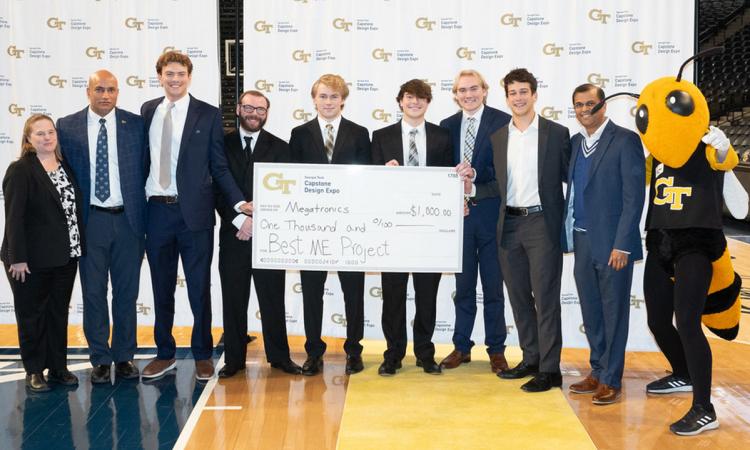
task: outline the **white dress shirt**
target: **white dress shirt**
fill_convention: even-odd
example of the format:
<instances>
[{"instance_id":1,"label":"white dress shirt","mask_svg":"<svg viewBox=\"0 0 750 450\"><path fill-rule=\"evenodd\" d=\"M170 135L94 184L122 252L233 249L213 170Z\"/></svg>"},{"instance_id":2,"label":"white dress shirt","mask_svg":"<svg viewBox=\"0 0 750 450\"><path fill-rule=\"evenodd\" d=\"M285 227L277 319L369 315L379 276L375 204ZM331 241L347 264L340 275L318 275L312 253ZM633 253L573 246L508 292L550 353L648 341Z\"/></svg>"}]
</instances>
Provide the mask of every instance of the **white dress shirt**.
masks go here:
<instances>
[{"instance_id":1,"label":"white dress shirt","mask_svg":"<svg viewBox=\"0 0 750 450\"><path fill-rule=\"evenodd\" d=\"M113 108L106 116L102 117L95 113L89 107L87 115L87 127L89 150L90 178L90 204L102 207L117 207L123 205L119 173L119 165L117 149L117 126L115 109ZM98 122L103 117L106 121L105 125L107 133L108 157L108 164L110 195L104 202L100 201L95 195L96 171L96 160L97 140L101 124Z\"/></svg>"},{"instance_id":2,"label":"white dress shirt","mask_svg":"<svg viewBox=\"0 0 750 450\"><path fill-rule=\"evenodd\" d=\"M607 125L611 120L607 117L600 127L590 136L588 134L586 129L582 127L580 132L585 140L586 144L589 148L600 139Z\"/></svg>"},{"instance_id":3,"label":"white dress shirt","mask_svg":"<svg viewBox=\"0 0 750 450\"><path fill-rule=\"evenodd\" d=\"M172 124L172 142L171 147L170 184L167 189L162 188L159 182L161 147L163 123L169 101L166 96L155 110L148 133L150 153L150 169L145 188L147 197L156 196L177 196L176 173L182 136L184 128L190 100L189 94L174 102L171 112Z\"/></svg>"},{"instance_id":4,"label":"white dress shirt","mask_svg":"<svg viewBox=\"0 0 750 450\"><path fill-rule=\"evenodd\" d=\"M425 121L416 127L413 127L404 121L401 121L402 133L403 166L408 166L410 147L410 134L411 130L416 129L417 133L415 137L415 141L418 153L419 168L427 166L427 157Z\"/></svg>"},{"instance_id":5,"label":"white dress shirt","mask_svg":"<svg viewBox=\"0 0 750 450\"><path fill-rule=\"evenodd\" d=\"M523 132L516 128L512 121L509 124L509 131L507 155L507 206L516 207L528 207L540 205L541 201L539 195L538 168L539 118L537 113L528 128Z\"/></svg>"},{"instance_id":6,"label":"white dress shirt","mask_svg":"<svg viewBox=\"0 0 750 450\"><path fill-rule=\"evenodd\" d=\"M325 146L326 137L328 133L326 128L327 124L331 124L333 126L333 130L334 146L336 141L337 136L342 118L342 115L339 115L333 120L329 122L323 118L319 116L317 116L318 123L320 128L324 144Z\"/></svg>"}]
</instances>

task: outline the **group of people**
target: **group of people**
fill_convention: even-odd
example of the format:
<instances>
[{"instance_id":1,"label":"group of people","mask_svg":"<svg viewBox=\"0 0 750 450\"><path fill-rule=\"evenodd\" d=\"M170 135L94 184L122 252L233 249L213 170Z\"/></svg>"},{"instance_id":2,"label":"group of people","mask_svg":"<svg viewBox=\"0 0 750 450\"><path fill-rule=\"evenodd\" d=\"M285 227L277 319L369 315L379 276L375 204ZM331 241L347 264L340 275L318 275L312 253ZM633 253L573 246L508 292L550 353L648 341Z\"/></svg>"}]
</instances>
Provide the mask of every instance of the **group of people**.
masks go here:
<instances>
[{"instance_id":1,"label":"group of people","mask_svg":"<svg viewBox=\"0 0 750 450\"><path fill-rule=\"evenodd\" d=\"M115 75L103 69L91 75L87 89L89 106L56 122L41 113L30 116L24 128L21 157L8 168L3 184L6 214L2 257L13 293L27 387L35 393L50 390L49 382L75 386L79 379L66 368L66 331L69 301L79 263L83 296L83 327L90 351L92 384L110 383L112 363L117 378L158 378L175 368L175 341L172 335L178 257L182 262L193 319L191 346L198 381L213 377L210 288L215 209L220 215L219 264L222 291L225 362L217 376L228 378L246 369L247 313L252 276L258 297L266 357L272 367L291 374L317 375L323 367L326 344L321 338L324 288L328 272L301 271L307 358L301 367L290 358L284 307L285 271L252 268L253 163L258 162L455 167L464 184L466 197L462 272L456 274L454 350L438 364L432 340L440 273L412 273L416 310L413 325L415 364L434 376L471 361L472 336L477 310L477 277L481 277L485 338L491 371L503 379L532 378L520 388L535 393L561 386L560 357L562 344L560 298L563 251L576 251L574 272L590 354L591 374L570 386L571 393L591 393L593 404L610 404L620 400L634 261L642 259L640 221L645 194L645 157L638 135L608 119L601 87L585 83L572 91L572 103L582 131L571 138L567 128L536 114L537 80L527 69L513 69L502 80L510 115L486 105L489 86L479 71L463 69L455 78L452 91L460 110L437 125L424 120L432 97L430 85L416 78L401 85L396 100L402 113L401 121L373 132L341 116L350 90L342 77L327 73L314 82L310 93L318 116L293 129L288 143L264 129L271 102L261 91L244 91L235 109L241 127L224 136L219 109L188 95L193 66L187 55L166 51L155 65L165 96L144 103L138 116L117 107L118 85ZM388 345L377 373L392 377L401 368L407 345L406 308L408 273L382 273L382 330ZM364 272L338 272L346 310L346 374L362 372ZM156 357L140 370L133 362L136 345L136 302L144 250L149 263L154 297ZM506 283L524 358L511 369L504 355L506 335L502 282ZM663 378L648 392L665 393L690 390L690 380L682 377L679 386ZM107 290L112 281L111 339Z\"/></svg>"}]
</instances>

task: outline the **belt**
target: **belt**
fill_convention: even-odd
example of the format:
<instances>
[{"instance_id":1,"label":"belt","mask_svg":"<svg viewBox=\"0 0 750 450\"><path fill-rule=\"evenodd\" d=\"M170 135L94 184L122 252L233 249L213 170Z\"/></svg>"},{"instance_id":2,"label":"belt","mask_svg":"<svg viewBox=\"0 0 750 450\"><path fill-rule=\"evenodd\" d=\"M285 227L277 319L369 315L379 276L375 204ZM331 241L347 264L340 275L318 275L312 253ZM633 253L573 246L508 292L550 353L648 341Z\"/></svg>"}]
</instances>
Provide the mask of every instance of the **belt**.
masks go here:
<instances>
[{"instance_id":1,"label":"belt","mask_svg":"<svg viewBox=\"0 0 750 450\"><path fill-rule=\"evenodd\" d=\"M106 207L104 207L96 205L90 205L91 209L95 210L112 214L119 214L124 212L124 206Z\"/></svg>"},{"instance_id":2,"label":"belt","mask_svg":"<svg viewBox=\"0 0 750 450\"><path fill-rule=\"evenodd\" d=\"M514 216L527 216L533 214L542 212L542 205L534 205L536 206L524 207L516 207L506 206L505 211L506 209L506 214Z\"/></svg>"},{"instance_id":3,"label":"belt","mask_svg":"<svg viewBox=\"0 0 750 450\"><path fill-rule=\"evenodd\" d=\"M150 198L149 196L149 201L153 201L161 203L170 204L174 204L178 203L178 197L176 196L151 196Z\"/></svg>"}]
</instances>

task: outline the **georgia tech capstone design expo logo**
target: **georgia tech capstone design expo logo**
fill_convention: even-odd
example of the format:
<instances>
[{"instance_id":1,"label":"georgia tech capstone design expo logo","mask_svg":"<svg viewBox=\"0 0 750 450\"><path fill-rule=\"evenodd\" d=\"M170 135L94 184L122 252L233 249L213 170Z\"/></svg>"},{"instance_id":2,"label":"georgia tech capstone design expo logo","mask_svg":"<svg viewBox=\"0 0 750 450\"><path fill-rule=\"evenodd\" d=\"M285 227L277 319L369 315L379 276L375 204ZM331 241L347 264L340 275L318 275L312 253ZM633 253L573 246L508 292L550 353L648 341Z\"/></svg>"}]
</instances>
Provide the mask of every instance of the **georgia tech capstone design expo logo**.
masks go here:
<instances>
[{"instance_id":1,"label":"georgia tech capstone design expo logo","mask_svg":"<svg viewBox=\"0 0 750 450\"><path fill-rule=\"evenodd\" d=\"M86 48L85 52L86 56L90 58L94 58L98 60L102 60L102 56L105 52L105 51L98 48L98 47L93 46L91 47Z\"/></svg>"},{"instance_id":2,"label":"georgia tech capstone design expo logo","mask_svg":"<svg viewBox=\"0 0 750 450\"><path fill-rule=\"evenodd\" d=\"M62 79L59 75L51 75L48 79L49 86L50 85L54 87L63 88L64 88L64 86L67 81L66 79Z\"/></svg>"},{"instance_id":3,"label":"georgia tech capstone design expo logo","mask_svg":"<svg viewBox=\"0 0 750 450\"><path fill-rule=\"evenodd\" d=\"M561 110L557 110L552 107L547 106L547 107L542 108L540 113L543 118L554 120L558 120L563 112Z\"/></svg>"},{"instance_id":4,"label":"georgia tech capstone design expo logo","mask_svg":"<svg viewBox=\"0 0 750 450\"><path fill-rule=\"evenodd\" d=\"M501 25L515 27L519 27L519 23L522 19L521 17L515 16L511 13L505 13L507 14L503 14L500 18L500 21Z\"/></svg>"},{"instance_id":5,"label":"georgia tech capstone design expo logo","mask_svg":"<svg viewBox=\"0 0 750 450\"><path fill-rule=\"evenodd\" d=\"M305 122L309 121L312 115L312 113L306 112L302 109L297 109L292 112L292 116L294 120L304 121Z\"/></svg>"},{"instance_id":6,"label":"georgia tech capstone design expo logo","mask_svg":"<svg viewBox=\"0 0 750 450\"><path fill-rule=\"evenodd\" d=\"M347 321L345 316L339 313L333 313L331 317L331 321L335 324L342 325L340 326L345 326L347 325Z\"/></svg>"},{"instance_id":7,"label":"georgia tech capstone design expo logo","mask_svg":"<svg viewBox=\"0 0 750 450\"><path fill-rule=\"evenodd\" d=\"M133 75L126 77L126 83L128 86L135 87L139 89L141 89L144 87L146 80Z\"/></svg>"},{"instance_id":8,"label":"georgia tech capstone design expo logo","mask_svg":"<svg viewBox=\"0 0 750 450\"><path fill-rule=\"evenodd\" d=\"M598 73L590 73L587 78L588 82L603 89L606 88L606 84L611 80L608 78L603 77L602 74Z\"/></svg>"},{"instance_id":9,"label":"georgia tech capstone design expo logo","mask_svg":"<svg viewBox=\"0 0 750 450\"><path fill-rule=\"evenodd\" d=\"M19 49L14 45L10 45L7 49L6 51L9 56L14 57L17 59L21 58L24 52L24 50Z\"/></svg>"},{"instance_id":10,"label":"georgia tech capstone design expo logo","mask_svg":"<svg viewBox=\"0 0 750 450\"><path fill-rule=\"evenodd\" d=\"M26 109L14 103L13 103L9 105L8 110L9 113L16 116L21 117L23 113Z\"/></svg>"},{"instance_id":11,"label":"georgia tech capstone design expo logo","mask_svg":"<svg viewBox=\"0 0 750 450\"><path fill-rule=\"evenodd\" d=\"M57 17L51 17L47 19L46 24L49 28L53 29L57 29L59 31L63 29L63 27L66 23L67 22L61 20Z\"/></svg>"},{"instance_id":12,"label":"georgia tech capstone design expo logo","mask_svg":"<svg viewBox=\"0 0 750 450\"><path fill-rule=\"evenodd\" d=\"M601 9L593 8L588 13L588 17L593 21L601 22L603 24L608 24L607 20L612 16L606 13Z\"/></svg>"},{"instance_id":13,"label":"georgia tech capstone design expo logo","mask_svg":"<svg viewBox=\"0 0 750 450\"><path fill-rule=\"evenodd\" d=\"M387 52L382 48L376 48L371 52L372 57L376 60L380 60L384 62L388 62L390 58L391 56L392 58L392 52Z\"/></svg>"},{"instance_id":14,"label":"georgia tech capstone design expo logo","mask_svg":"<svg viewBox=\"0 0 750 450\"><path fill-rule=\"evenodd\" d=\"M549 56L560 57L560 54L564 47L560 46L556 46L555 43L548 43L544 45L542 50L544 54Z\"/></svg>"},{"instance_id":15,"label":"georgia tech capstone design expo logo","mask_svg":"<svg viewBox=\"0 0 750 450\"><path fill-rule=\"evenodd\" d=\"M295 61L301 61L304 63L308 63L310 58L311 58L311 53L305 52L304 50L298 49L299 50L295 50L292 54L292 59Z\"/></svg>"},{"instance_id":16,"label":"georgia tech capstone design expo logo","mask_svg":"<svg viewBox=\"0 0 750 450\"><path fill-rule=\"evenodd\" d=\"M436 22L428 19L427 17L420 17L415 20L415 25L417 29L423 29L428 31L432 31L433 30L433 26L435 26Z\"/></svg>"},{"instance_id":17,"label":"georgia tech capstone design expo logo","mask_svg":"<svg viewBox=\"0 0 750 450\"><path fill-rule=\"evenodd\" d=\"M262 181L264 187L268 190L281 190L283 194L290 194L291 192L290 186L296 185L296 180L285 180L282 173L275 172L271 172L264 177Z\"/></svg>"},{"instance_id":18,"label":"georgia tech capstone design expo logo","mask_svg":"<svg viewBox=\"0 0 750 450\"><path fill-rule=\"evenodd\" d=\"M264 79L260 79L255 81L255 87L258 91L262 91L268 93L270 92L274 85L274 83L270 83L266 80Z\"/></svg>"},{"instance_id":19,"label":"georgia tech capstone design expo logo","mask_svg":"<svg viewBox=\"0 0 750 450\"><path fill-rule=\"evenodd\" d=\"M471 50L467 47L459 47L456 51L456 53L457 57L461 59L472 60L474 54L475 56L476 52L477 51Z\"/></svg>"},{"instance_id":20,"label":"georgia tech capstone design expo logo","mask_svg":"<svg viewBox=\"0 0 750 450\"><path fill-rule=\"evenodd\" d=\"M387 113L382 109L378 108L373 110L371 115L374 120L383 121L381 122L387 123L390 121L391 113Z\"/></svg>"},{"instance_id":21,"label":"georgia tech capstone design expo logo","mask_svg":"<svg viewBox=\"0 0 750 450\"><path fill-rule=\"evenodd\" d=\"M124 23L126 28L135 29L138 31L141 31L144 25L144 21L140 20L139 20L135 17L130 17L126 18Z\"/></svg>"},{"instance_id":22,"label":"georgia tech capstone design expo logo","mask_svg":"<svg viewBox=\"0 0 750 450\"><path fill-rule=\"evenodd\" d=\"M334 29L341 30L345 32L349 32L353 24L352 22L348 21L347 22L345 18L342 18L338 17L333 20L332 24Z\"/></svg>"},{"instance_id":23,"label":"georgia tech capstone design expo logo","mask_svg":"<svg viewBox=\"0 0 750 450\"><path fill-rule=\"evenodd\" d=\"M636 41L632 43L631 48L632 52L638 54L648 55L649 54L649 50L653 48L653 45L647 43L643 41Z\"/></svg>"},{"instance_id":24,"label":"georgia tech capstone design expo logo","mask_svg":"<svg viewBox=\"0 0 750 450\"><path fill-rule=\"evenodd\" d=\"M259 20L254 23L254 29L258 32L267 33L265 34L270 34L271 31L270 31L273 27L273 25L268 23L264 20Z\"/></svg>"}]
</instances>

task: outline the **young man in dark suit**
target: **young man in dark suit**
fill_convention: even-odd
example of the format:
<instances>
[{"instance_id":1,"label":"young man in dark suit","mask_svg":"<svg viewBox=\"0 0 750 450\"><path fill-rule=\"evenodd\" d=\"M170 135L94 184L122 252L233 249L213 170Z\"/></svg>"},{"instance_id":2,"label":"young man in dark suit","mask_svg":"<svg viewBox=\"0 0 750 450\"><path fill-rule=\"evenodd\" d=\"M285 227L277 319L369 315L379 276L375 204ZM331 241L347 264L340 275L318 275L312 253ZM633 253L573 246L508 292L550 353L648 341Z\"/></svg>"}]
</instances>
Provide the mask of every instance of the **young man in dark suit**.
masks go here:
<instances>
[{"instance_id":1,"label":"young man in dark suit","mask_svg":"<svg viewBox=\"0 0 750 450\"><path fill-rule=\"evenodd\" d=\"M314 119L293 129L289 143L293 162L312 164L371 164L370 140L367 129L342 117L342 112L349 90L343 78L334 74L324 74L312 85L311 94L318 116ZM303 297L304 320L306 339L305 348L308 356L302 368L302 374L310 376L317 374L322 370L326 344L321 338L324 287L328 273L323 271L301 271L301 281ZM338 276L344 296L347 327L347 337L343 348L347 355L346 374L358 373L364 368L361 356L362 348L360 343L364 332L364 272L340 272Z\"/></svg>"},{"instance_id":2,"label":"young man in dark suit","mask_svg":"<svg viewBox=\"0 0 750 450\"><path fill-rule=\"evenodd\" d=\"M196 378L202 382L213 377L210 292L210 268L213 252L213 229L215 222L214 182L218 185L229 204L234 206L236 212L251 213L251 207L244 199L233 178L226 161L220 110L187 94L193 67L188 56L172 50L161 55L156 64L157 73L166 95L144 103L141 109L149 144L149 170L145 188L148 203L147 207L146 250L151 274L155 316L154 334L157 347L157 356L142 371L143 378L158 378L175 368L175 341L171 333L174 316L178 257L182 260L187 285L189 302L194 319L191 341L191 348L195 362Z\"/></svg>"},{"instance_id":3,"label":"young man in dark suit","mask_svg":"<svg viewBox=\"0 0 750 450\"><path fill-rule=\"evenodd\" d=\"M425 114L432 98L430 86L422 80L413 79L401 85L396 99L403 114L402 119L396 124L377 130L373 134L372 152L374 164L392 166L430 166L453 167L453 152L449 131L425 120ZM406 298L409 273L382 273L383 296L382 327L387 343L384 360L377 372L383 376L393 376L401 366L401 361L405 356L407 341L406 316ZM417 358L417 365L429 374L442 374L441 368L434 360L435 347L431 340L435 325L437 296L441 273L412 273L415 294L416 314L414 320L414 351Z\"/></svg>"},{"instance_id":4,"label":"young man in dark suit","mask_svg":"<svg viewBox=\"0 0 750 450\"><path fill-rule=\"evenodd\" d=\"M291 374L301 373L301 368L291 360L287 338L284 297L285 283L285 270L256 269L252 268L252 216L238 213L224 200L224 196L217 189L217 210L221 216L219 264L222 292L225 364L218 374L220 378L228 378L245 369L247 340L247 313L252 276L259 303L266 357L271 366ZM268 116L270 101L260 92L252 90L242 93L235 112L240 119L240 127L225 136L225 149L229 168L244 196L252 202L253 196L253 171L255 162L290 163L289 145L263 128Z\"/></svg>"},{"instance_id":5,"label":"young man in dark suit","mask_svg":"<svg viewBox=\"0 0 750 450\"><path fill-rule=\"evenodd\" d=\"M133 361L136 346L137 317L136 306L139 291L141 266L144 252L146 211L144 158L145 150L143 121L141 117L116 107L119 90L117 79L110 71L100 70L91 75L86 90L90 105L82 110L58 120L57 128L62 151L79 181L83 197L82 228L87 240L87 254L80 259L80 268L83 303L83 327L90 351L90 360L92 365L91 382L95 384L111 383L111 364L115 363L116 376L127 379L138 378L139 372ZM110 325L107 289L109 276L112 283L112 337L110 346Z\"/></svg>"},{"instance_id":6,"label":"young man in dark suit","mask_svg":"<svg viewBox=\"0 0 750 450\"><path fill-rule=\"evenodd\" d=\"M456 317L453 338L454 349L439 365L446 370L471 361L471 349L474 344L471 338L477 311L477 274L481 277L482 286L485 341L490 359L490 367L493 373L508 368L504 353L507 332L504 313L503 280L498 261L496 230L500 201L499 195L482 199L471 198L471 193L467 204L470 214L464 218L462 272L455 274L456 292L454 300ZM462 70L455 79L452 91L456 102L462 110L440 122L440 126L449 130L452 140L454 164L469 163L473 169L471 177L474 185L496 183L490 136L509 122L511 116L486 104L489 86L480 73L474 70Z\"/></svg>"}]
</instances>

